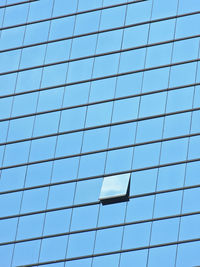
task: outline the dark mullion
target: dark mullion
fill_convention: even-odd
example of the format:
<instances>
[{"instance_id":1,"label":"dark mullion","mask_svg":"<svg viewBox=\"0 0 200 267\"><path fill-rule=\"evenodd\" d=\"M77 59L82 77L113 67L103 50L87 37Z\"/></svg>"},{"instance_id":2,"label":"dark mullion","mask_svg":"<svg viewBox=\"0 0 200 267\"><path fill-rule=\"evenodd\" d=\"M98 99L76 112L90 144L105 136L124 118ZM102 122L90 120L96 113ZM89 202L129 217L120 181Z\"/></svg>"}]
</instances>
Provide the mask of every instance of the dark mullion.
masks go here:
<instances>
[{"instance_id":1,"label":"dark mullion","mask_svg":"<svg viewBox=\"0 0 200 267\"><path fill-rule=\"evenodd\" d=\"M36 211L10 215L0 217L0 220L4 220L33 215L42 214L44 213L57 211L70 209L75 208L85 207L88 206L92 206L100 204L100 201L93 201L95 202L91 202L80 204L72 205L68 206L64 206L56 208L49 209ZM153 192L145 193L141 194L133 195L129 197L130 199L144 197L152 196L160 194L164 194L167 193L193 189L200 188L200 184L196 185L190 186L188 186L170 189L157 191ZM165 167L169 166L173 166L179 164L185 164L200 161L200 158L196 159L190 160L185 161L177 162L175 162L172 164L165 164L157 166L152 166L147 169L148 168L144 169L143 167L143 170L147 170L152 169ZM134 170L130 170L122 173L134 172L138 171L142 171L142 169L136 169Z\"/></svg>"}]
</instances>

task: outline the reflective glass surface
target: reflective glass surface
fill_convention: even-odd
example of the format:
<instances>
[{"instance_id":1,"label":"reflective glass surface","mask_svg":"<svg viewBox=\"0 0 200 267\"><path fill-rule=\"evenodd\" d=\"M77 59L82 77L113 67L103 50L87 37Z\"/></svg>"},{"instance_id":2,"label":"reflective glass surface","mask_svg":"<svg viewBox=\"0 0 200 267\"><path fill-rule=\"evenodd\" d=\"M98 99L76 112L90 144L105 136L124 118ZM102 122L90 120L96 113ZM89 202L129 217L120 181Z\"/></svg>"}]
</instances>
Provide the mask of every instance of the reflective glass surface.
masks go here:
<instances>
[{"instance_id":1,"label":"reflective glass surface","mask_svg":"<svg viewBox=\"0 0 200 267\"><path fill-rule=\"evenodd\" d=\"M195 0L91 0L0 0L0 267L30 266L83 267L183 267L200 266L200 233L199 229L200 217L200 77L200 0Z\"/></svg>"}]
</instances>

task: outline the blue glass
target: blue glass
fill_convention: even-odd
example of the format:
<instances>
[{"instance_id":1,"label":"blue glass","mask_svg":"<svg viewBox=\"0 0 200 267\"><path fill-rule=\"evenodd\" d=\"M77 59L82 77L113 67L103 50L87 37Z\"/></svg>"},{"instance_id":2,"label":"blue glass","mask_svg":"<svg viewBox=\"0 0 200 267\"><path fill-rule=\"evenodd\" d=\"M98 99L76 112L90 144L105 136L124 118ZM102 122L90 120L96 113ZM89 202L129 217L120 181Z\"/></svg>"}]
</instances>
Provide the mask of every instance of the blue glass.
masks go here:
<instances>
[{"instance_id":1,"label":"blue glass","mask_svg":"<svg viewBox=\"0 0 200 267\"><path fill-rule=\"evenodd\" d=\"M66 249L67 244L68 236L59 236L61 237L57 237L44 239L41 241L39 242L42 242L41 247L40 257L39 262L54 260L63 258L65 257ZM56 247L58 249L53 249Z\"/></svg>"},{"instance_id":2,"label":"blue glass","mask_svg":"<svg viewBox=\"0 0 200 267\"><path fill-rule=\"evenodd\" d=\"M44 162L46 163L42 163L31 165L28 166L26 172L26 186L28 187L37 185L46 184L50 182L52 167L52 162Z\"/></svg>"},{"instance_id":3,"label":"blue glass","mask_svg":"<svg viewBox=\"0 0 200 267\"><path fill-rule=\"evenodd\" d=\"M3 242L13 241L15 238L16 232L17 220L19 219L15 218L11 218L13 219L1 220L0 223L0 241Z\"/></svg>"},{"instance_id":4,"label":"blue glass","mask_svg":"<svg viewBox=\"0 0 200 267\"><path fill-rule=\"evenodd\" d=\"M40 245L40 240L35 240L37 241L24 242L16 244L13 257L13 264L14 266L27 264L35 262L37 262L39 253ZM23 258L22 256L23 254Z\"/></svg>"},{"instance_id":5,"label":"blue glass","mask_svg":"<svg viewBox=\"0 0 200 267\"><path fill-rule=\"evenodd\" d=\"M104 9L102 12L101 17L100 30L106 29L109 28L114 28L125 25L124 24L126 8L126 6L119 6L121 7L117 7L108 9Z\"/></svg>"},{"instance_id":6,"label":"blue glass","mask_svg":"<svg viewBox=\"0 0 200 267\"><path fill-rule=\"evenodd\" d=\"M168 216L176 214L179 214L181 209L182 193L181 191L176 191L178 192L173 192L160 194L156 195L155 205L154 216L155 218L158 217Z\"/></svg>"},{"instance_id":7,"label":"blue glass","mask_svg":"<svg viewBox=\"0 0 200 267\"><path fill-rule=\"evenodd\" d=\"M67 210L60 210L46 213L45 221L44 226L44 235L48 235L62 233L69 231L69 228L71 216L71 210L69 209L65 209Z\"/></svg>"},{"instance_id":8,"label":"blue glass","mask_svg":"<svg viewBox=\"0 0 200 267\"><path fill-rule=\"evenodd\" d=\"M98 223L98 226L103 226L117 224L122 223L124 222L126 206L128 204L125 202L121 203L115 203L111 205L101 205L100 207Z\"/></svg>"},{"instance_id":9,"label":"blue glass","mask_svg":"<svg viewBox=\"0 0 200 267\"><path fill-rule=\"evenodd\" d=\"M1 172L0 187L1 191L3 191L15 189L22 188L24 184L25 177L26 171L26 167L19 167L15 169L14 168L2 170Z\"/></svg>"},{"instance_id":10,"label":"blue glass","mask_svg":"<svg viewBox=\"0 0 200 267\"><path fill-rule=\"evenodd\" d=\"M106 153L98 153L96 154L84 156L81 157L80 162L79 177L83 178L84 177L96 175L101 175L104 173L105 165Z\"/></svg>"},{"instance_id":11,"label":"blue glass","mask_svg":"<svg viewBox=\"0 0 200 267\"><path fill-rule=\"evenodd\" d=\"M125 267L130 265L133 264L139 267L142 267L146 265L148 251L146 250L140 250L131 252L123 253L121 255L120 267Z\"/></svg>"},{"instance_id":12,"label":"blue glass","mask_svg":"<svg viewBox=\"0 0 200 267\"><path fill-rule=\"evenodd\" d=\"M76 257L85 255L90 254L92 254L94 242L95 234L94 230L90 232L82 233L78 234L74 234L69 236L69 244L67 253L67 257Z\"/></svg>"},{"instance_id":13,"label":"blue glass","mask_svg":"<svg viewBox=\"0 0 200 267\"><path fill-rule=\"evenodd\" d=\"M17 239L23 239L35 237L41 236L42 234L44 219L44 214L36 214L36 215L20 217L19 220L18 224ZM34 224L34 228L33 226Z\"/></svg>"},{"instance_id":14,"label":"blue glass","mask_svg":"<svg viewBox=\"0 0 200 267\"><path fill-rule=\"evenodd\" d=\"M101 179L90 179L92 180L80 181L78 182L76 188L76 193L74 203L77 204L85 203L90 202L94 202L98 201L99 194L101 186ZM86 191L87 193L89 189L90 193L91 194L86 194Z\"/></svg>"},{"instance_id":15,"label":"blue glass","mask_svg":"<svg viewBox=\"0 0 200 267\"><path fill-rule=\"evenodd\" d=\"M11 245L1 246L0 249L0 255L2 264L6 265L10 265L11 264L13 249L14 245L13 244Z\"/></svg>"},{"instance_id":16,"label":"blue glass","mask_svg":"<svg viewBox=\"0 0 200 267\"><path fill-rule=\"evenodd\" d=\"M56 208L60 207L69 206L73 204L73 200L75 189L75 183L66 183L68 184L64 184L55 186L51 186L49 190L48 204L48 208L50 209L52 208Z\"/></svg>"},{"instance_id":17,"label":"blue glass","mask_svg":"<svg viewBox=\"0 0 200 267\"><path fill-rule=\"evenodd\" d=\"M154 201L154 197L153 196L149 196L147 197L131 198L129 201L127 209L126 220L127 222L131 222L135 221L144 220L152 218L153 208Z\"/></svg>"},{"instance_id":18,"label":"blue glass","mask_svg":"<svg viewBox=\"0 0 200 267\"><path fill-rule=\"evenodd\" d=\"M198 251L199 253L200 246L200 242L194 242L192 243L180 244L178 247L177 263L177 267L185 267L189 265L198 266L198 265L200 261L200 257Z\"/></svg>"},{"instance_id":19,"label":"blue glass","mask_svg":"<svg viewBox=\"0 0 200 267\"><path fill-rule=\"evenodd\" d=\"M118 265L119 259L119 254L115 254L117 255L109 255L101 257L96 257L94 258L92 267L96 267L107 266L114 267Z\"/></svg>"},{"instance_id":20,"label":"blue glass","mask_svg":"<svg viewBox=\"0 0 200 267\"><path fill-rule=\"evenodd\" d=\"M46 209L46 205L48 194L48 188L46 187L47 188L42 188L31 190L24 191L23 198L21 209L21 213L37 211Z\"/></svg>"},{"instance_id":21,"label":"blue glass","mask_svg":"<svg viewBox=\"0 0 200 267\"><path fill-rule=\"evenodd\" d=\"M117 228L113 228L102 230L97 231L95 247L95 253L102 253L112 251L119 250L121 246L122 232L123 228L121 227L115 227Z\"/></svg>"},{"instance_id":22,"label":"blue glass","mask_svg":"<svg viewBox=\"0 0 200 267\"><path fill-rule=\"evenodd\" d=\"M177 10L178 0L169 0L168 2L164 2L157 0L154 1L153 12L152 17L155 18L159 18L171 16L175 15Z\"/></svg>"},{"instance_id":23,"label":"blue glass","mask_svg":"<svg viewBox=\"0 0 200 267\"><path fill-rule=\"evenodd\" d=\"M149 223L139 223L141 224L136 224L130 225L125 227L124 233L123 244L122 249L127 249L139 247L148 246L149 242L150 232L150 228L151 224Z\"/></svg>"},{"instance_id":24,"label":"blue glass","mask_svg":"<svg viewBox=\"0 0 200 267\"><path fill-rule=\"evenodd\" d=\"M156 263L164 267L172 267L175 265L176 251L176 246L165 246L167 247L154 248L149 250L149 255L148 266L150 267L154 267Z\"/></svg>"},{"instance_id":25,"label":"blue glass","mask_svg":"<svg viewBox=\"0 0 200 267\"><path fill-rule=\"evenodd\" d=\"M158 221L153 222L152 228L151 241L151 245L159 244L163 243L174 242L177 240L179 227L179 219L177 218L173 219L169 219Z\"/></svg>"},{"instance_id":26,"label":"blue glass","mask_svg":"<svg viewBox=\"0 0 200 267\"><path fill-rule=\"evenodd\" d=\"M71 225L71 231L74 231L84 229L92 228L96 227L97 223L97 220L99 208L98 204L93 206L89 206L76 208L73 209L73 213Z\"/></svg>"},{"instance_id":27,"label":"blue glass","mask_svg":"<svg viewBox=\"0 0 200 267\"><path fill-rule=\"evenodd\" d=\"M4 18L3 27L14 25L20 24L22 23L26 23L28 11L28 5L18 5L5 9L5 13ZM20 15L20 16L18 15L19 13Z\"/></svg>"}]
</instances>

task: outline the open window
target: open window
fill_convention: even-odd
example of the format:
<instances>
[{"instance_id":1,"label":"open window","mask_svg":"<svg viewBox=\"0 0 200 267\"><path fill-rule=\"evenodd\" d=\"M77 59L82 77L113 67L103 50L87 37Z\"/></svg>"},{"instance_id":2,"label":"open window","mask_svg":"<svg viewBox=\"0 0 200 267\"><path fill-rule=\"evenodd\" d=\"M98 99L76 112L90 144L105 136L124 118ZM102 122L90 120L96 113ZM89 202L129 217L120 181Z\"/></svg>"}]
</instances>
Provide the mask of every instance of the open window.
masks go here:
<instances>
[{"instance_id":1,"label":"open window","mask_svg":"<svg viewBox=\"0 0 200 267\"><path fill-rule=\"evenodd\" d=\"M103 205L108 204L121 202L130 200L129 199L130 185L130 173L126 174L114 175L113 176L105 177L103 180L99 199Z\"/></svg>"}]
</instances>

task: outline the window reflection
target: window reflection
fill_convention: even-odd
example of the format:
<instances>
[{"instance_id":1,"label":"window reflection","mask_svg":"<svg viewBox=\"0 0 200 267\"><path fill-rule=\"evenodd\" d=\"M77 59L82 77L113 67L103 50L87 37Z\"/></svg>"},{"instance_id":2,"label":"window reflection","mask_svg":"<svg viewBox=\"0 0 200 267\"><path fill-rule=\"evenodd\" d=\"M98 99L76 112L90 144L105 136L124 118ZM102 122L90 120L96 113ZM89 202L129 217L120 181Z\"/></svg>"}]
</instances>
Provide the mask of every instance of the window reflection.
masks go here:
<instances>
[{"instance_id":1,"label":"window reflection","mask_svg":"<svg viewBox=\"0 0 200 267\"><path fill-rule=\"evenodd\" d=\"M126 174L124 174L112 176L104 178L99 198L102 203L103 204L107 204L109 203L123 201L128 200L129 189L130 177L130 173Z\"/></svg>"}]
</instances>

